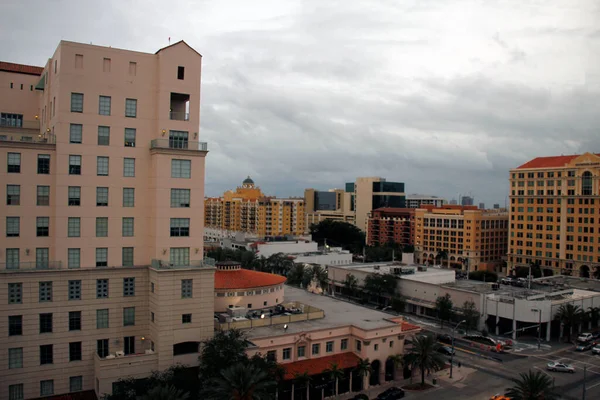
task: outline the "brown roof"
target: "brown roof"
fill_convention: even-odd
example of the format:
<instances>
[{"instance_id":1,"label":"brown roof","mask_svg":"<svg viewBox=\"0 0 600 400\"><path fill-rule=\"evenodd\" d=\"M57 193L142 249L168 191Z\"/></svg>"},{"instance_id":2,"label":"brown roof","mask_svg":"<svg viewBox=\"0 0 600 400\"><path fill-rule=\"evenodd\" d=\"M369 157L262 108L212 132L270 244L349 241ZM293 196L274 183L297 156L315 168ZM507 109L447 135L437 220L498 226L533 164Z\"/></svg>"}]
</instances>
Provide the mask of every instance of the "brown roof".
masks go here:
<instances>
[{"instance_id":1,"label":"brown roof","mask_svg":"<svg viewBox=\"0 0 600 400\"><path fill-rule=\"evenodd\" d=\"M284 283L287 280L284 276L263 272L244 269L240 269L236 270L215 270L214 283L215 289L219 290L234 289L243 289L259 287L272 286Z\"/></svg>"},{"instance_id":2,"label":"brown roof","mask_svg":"<svg viewBox=\"0 0 600 400\"><path fill-rule=\"evenodd\" d=\"M326 370L331 368L332 364L336 364L339 369L345 369L355 367L361 359L358 356L351 352L345 352L347 353L336 354L328 356L308 359L289 363L281 364L285 371L285 380L289 380L293 379L298 375L306 373L310 376L322 373Z\"/></svg>"},{"instance_id":3,"label":"brown roof","mask_svg":"<svg viewBox=\"0 0 600 400\"><path fill-rule=\"evenodd\" d=\"M0 61L0 71L11 72L31 75L35 75L40 76L45 68L41 67L33 66L28 65L5 62Z\"/></svg>"},{"instance_id":4,"label":"brown roof","mask_svg":"<svg viewBox=\"0 0 600 400\"><path fill-rule=\"evenodd\" d=\"M154 54L157 54L163 50L164 50L173 46L175 46L181 43L182 43L192 50L200 56L202 57L203 56L192 47L183 40L181 40L168 46L162 48L155 52L157 53Z\"/></svg>"},{"instance_id":5,"label":"brown roof","mask_svg":"<svg viewBox=\"0 0 600 400\"><path fill-rule=\"evenodd\" d=\"M538 157L525 163L517 168L518 169L543 168L554 168L563 167L581 155L563 155L561 156ZM600 153L595 155L600 156Z\"/></svg>"}]
</instances>

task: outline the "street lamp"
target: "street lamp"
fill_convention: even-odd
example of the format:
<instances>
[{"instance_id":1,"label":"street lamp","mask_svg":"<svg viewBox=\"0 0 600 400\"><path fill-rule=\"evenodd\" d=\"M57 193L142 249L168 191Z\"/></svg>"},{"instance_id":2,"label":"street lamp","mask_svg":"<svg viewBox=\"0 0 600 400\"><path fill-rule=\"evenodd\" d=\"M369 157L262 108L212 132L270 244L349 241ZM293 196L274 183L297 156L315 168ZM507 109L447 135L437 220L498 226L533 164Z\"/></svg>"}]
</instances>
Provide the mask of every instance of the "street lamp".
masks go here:
<instances>
[{"instance_id":1,"label":"street lamp","mask_svg":"<svg viewBox=\"0 0 600 400\"><path fill-rule=\"evenodd\" d=\"M451 350L450 367L450 372L449 376L450 380L452 378L453 366L454 345L454 343L455 331L461 323L466 323L466 320L463 320L459 322L458 323L453 329L452 332L452 346Z\"/></svg>"},{"instance_id":2,"label":"street lamp","mask_svg":"<svg viewBox=\"0 0 600 400\"><path fill-rule=\"evenodd\" d=\"M541 347L541 319L542 313L540 309L531 309L532 312L537 312L539 315L538 334L538 351Z\"/></svg>"}]
</instances>

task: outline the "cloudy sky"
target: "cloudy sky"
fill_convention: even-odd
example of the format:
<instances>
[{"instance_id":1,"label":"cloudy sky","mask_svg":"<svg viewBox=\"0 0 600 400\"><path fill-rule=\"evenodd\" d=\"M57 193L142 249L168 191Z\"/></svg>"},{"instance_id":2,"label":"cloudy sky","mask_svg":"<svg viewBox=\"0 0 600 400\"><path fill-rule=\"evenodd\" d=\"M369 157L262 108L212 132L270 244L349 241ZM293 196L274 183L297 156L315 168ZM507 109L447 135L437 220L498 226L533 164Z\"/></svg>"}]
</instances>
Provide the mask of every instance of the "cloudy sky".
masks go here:
<instances>
[{"instance_id":1,"label":"cloudy sky","mask_svg":"<svg viewBox=\"0 0 600 400\"><path fill-rule=\"evenodd\" d=\"M267 194L300 196L306 187L325 189L339 187L358 176L380 176L407 183L407 191L441 195L450 198L470 192L480 201L503 204L508 190L508 170L536 156L600 151L600 1L594 0L194 0L184 1L132 0L4 0L0 20L0 59L43 66L61 39L152 52L182 38L203 55L203 95L201 111L201 135L209 144L206 193L214 196L239 184L249 174Z\"/></svg>"}]
</instances>

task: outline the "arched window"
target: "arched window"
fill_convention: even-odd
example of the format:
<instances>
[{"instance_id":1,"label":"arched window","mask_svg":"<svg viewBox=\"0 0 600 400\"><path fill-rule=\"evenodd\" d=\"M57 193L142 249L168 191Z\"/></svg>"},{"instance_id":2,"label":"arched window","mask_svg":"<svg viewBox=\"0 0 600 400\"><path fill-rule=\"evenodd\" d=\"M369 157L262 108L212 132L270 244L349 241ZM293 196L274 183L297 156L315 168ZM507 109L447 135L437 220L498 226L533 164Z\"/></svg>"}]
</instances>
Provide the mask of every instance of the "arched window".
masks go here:
<instances>
[{"instance_id":1,"label":"arched window","mask_svg":"<svg viewBox=\"0 0 600 400\"><path fill-rule=\"evenodd\" d=\"M593 182L592 173L588 171L587 171L583 173L582 178L582 195L592 195L593 186Z\"/></svg>"}]
</instances>

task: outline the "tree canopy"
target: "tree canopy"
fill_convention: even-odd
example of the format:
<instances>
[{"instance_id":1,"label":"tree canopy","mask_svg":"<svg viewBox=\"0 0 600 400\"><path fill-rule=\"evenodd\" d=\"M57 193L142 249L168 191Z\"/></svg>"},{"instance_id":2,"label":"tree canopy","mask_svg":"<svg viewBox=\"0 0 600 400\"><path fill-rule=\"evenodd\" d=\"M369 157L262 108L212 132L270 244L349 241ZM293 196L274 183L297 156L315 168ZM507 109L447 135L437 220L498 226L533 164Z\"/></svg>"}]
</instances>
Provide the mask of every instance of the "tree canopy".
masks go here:
<instances>
[{"instance_id":1,"label":"tree canopy","mask_svg":"<svg viewBox=\"0 0 600 400\"><path fill-rule=\"evenodd\" d=\"M320 246L324 246L326 240L328 245L338 246L357 254L362 253L362 250L365 244L365 235L359 228L352 224L345 222L326 219L316 224L311 224L310 231L313 240L317 242Z\"/></svg>"},{"instance_id":2,"label":"tree canopy","mask_svg":"<svg viewBox=\"0 0 600 400\"><path fill-rule=\"evenodd\" d=\"M479 312L476 308L475 304L472 300L468 300L463 303L462 310L463 317L465 321L465 327L466 331L478 329L477 328L479 321Z\"/></svg>"},{"instance_id":3,"label":"tree canopy","mask_svg":"<svg viewBox=\"0 0 600 400\"><path fill-rule=\"evenodd\" d=\"M443 328L444 321L448 321L451 319L452 315L453 302L452 302L450 294L447 293L443 296L437 297L436 302L436 306L435 306L437 313L439 319Z\"/></svg>"}]
</instances>

